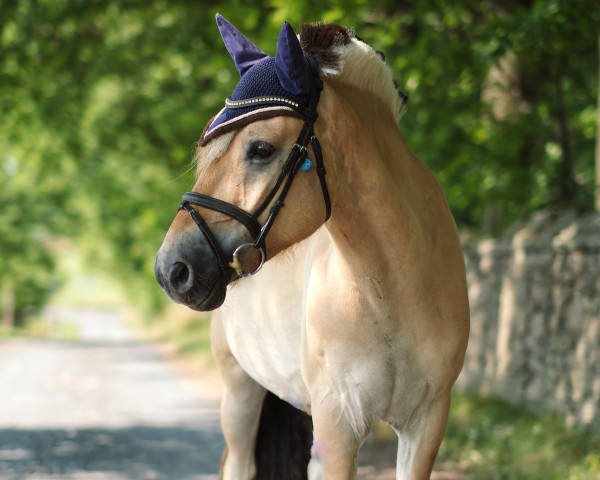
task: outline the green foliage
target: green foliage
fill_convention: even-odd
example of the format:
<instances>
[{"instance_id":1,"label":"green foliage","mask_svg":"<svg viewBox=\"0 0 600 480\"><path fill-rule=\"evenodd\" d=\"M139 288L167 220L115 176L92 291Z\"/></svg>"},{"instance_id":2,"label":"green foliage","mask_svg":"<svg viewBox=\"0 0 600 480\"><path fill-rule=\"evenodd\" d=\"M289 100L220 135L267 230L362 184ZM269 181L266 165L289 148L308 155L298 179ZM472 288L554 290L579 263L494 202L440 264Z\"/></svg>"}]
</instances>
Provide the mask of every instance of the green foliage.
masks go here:
<instances>
[{"instance_id":1,"label":"green foliage","mask_svg":"<svg viewBox=\"0 0 600 480\"><path fill-rule=\"evenodd\" d=\"M587 480L600 479L600 436L596 433L567 428L564 419L556 416L528 412L499 400L466 395L455 394L445 437L440 450L440 459L450 460L471 477L483 480Z\"/></svg>"},{"instance_id":2,"label":"green foliage","mask_svg":"<svg viewBox=\"0 0 600 480\"><path fill-rule=\"evenodd\" d=\"M387 54L399 83L412 99L399 127L413 148L437 172L459 224L480 227L490 206L502 212L505 224L537 208L555 205L591 206L597 86L597 40L600 12L594 0L448 2L444 0L394 1L340 0L320 3L315 0L262 0L251 4L237 0L225 4L209 1L119 0L44 0L30 1L2 0L0 10L0 283L17 285L19 305L42 303L57 282L51 264L53 238L67 236L86 252L90 263L117 273L133 298L156 310L165 299L153 280L153 259L181 195L192 183L190 160L195 140L235 85L237 74L213 23L217 10L237 25L265 51L272 54L281 21L332 21L352 26L362 38Z\"/></svg>"},{"instance_id":3,"label":"green foliage","mask_svg":"<svg viewBox=\"0 0 600 480\"><path fill-rule=\"evenodd\" d=\"M2 183L0 190L0 290L0 312L4 307L3 302L11 301L5 295L10 295L14 300L13 311L15 326L21 326L27 317L37 312L44 304L50 294L60 286L60 278L54 271L55 262L47 236L49 229L66 227L66 223L62 222L61 199L62 178L54 177L45 182L44 162L50 160L43 153L27 147L20 149L7 149L0 139L0 151L7 152L0 166L0 175L4 175L7 181ZM39 185L37 196L31 194L31 190ZM17 162L22 155L26 162ZM39 138L41 144L45 139Z\"/></svg>"}]
</instances>

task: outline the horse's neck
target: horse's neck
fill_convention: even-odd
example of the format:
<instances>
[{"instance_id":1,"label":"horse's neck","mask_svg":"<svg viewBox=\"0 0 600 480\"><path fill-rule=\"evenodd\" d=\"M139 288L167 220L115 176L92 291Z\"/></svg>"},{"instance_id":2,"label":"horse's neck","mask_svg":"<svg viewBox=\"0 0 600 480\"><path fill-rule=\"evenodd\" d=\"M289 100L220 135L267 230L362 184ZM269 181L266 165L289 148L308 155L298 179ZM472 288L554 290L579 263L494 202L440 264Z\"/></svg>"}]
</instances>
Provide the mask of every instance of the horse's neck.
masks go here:
<instances>
[{"instance_id":1,"label":"horse's neck","mask_svg":"<svg viewBox=\"0 0 600 480\"><path fill-rule=\"evenodd\" d=\"M456 230L442 191L432 173L415 155L399 133L388 108L373 95L340 84L330 83L330 95L326 95L321 116L326 127L323 137L324 149L334 158L327 176L328 182L333 182L334 209L329 230L339 256L344 258L353 272L377 278L376 271L381 280L398 275L399 269L408 274L414 274L412 270L421 268L423 264L417 265L414 259L430 257L431 234L451 237L450 242L456 245Z\"/></svg>"},{"instance_id":2,"label":"horse's neck","mask_svg":"<svg viewBox=\"0 0 600 480\"><path fill-rule=\"evenodd\" d=\"M388 264L390 260L383 258L399 239L393 234L402 228L401 222L410 222L410 209L399 188L405 168L397 157L402 154L402 140L393 122L391 115L374 95L358 91L339 83L331 83L332 91L326 92L321 118L326 129L323 135L323 146L328 155L326 159L328 170L327 181L333 183L334 210L329 229L334 241L338 243L340 252L348 251L350 259L356 259L356 265L372 264L377 270L377 263Z\"/></svg>"}]
</instances>

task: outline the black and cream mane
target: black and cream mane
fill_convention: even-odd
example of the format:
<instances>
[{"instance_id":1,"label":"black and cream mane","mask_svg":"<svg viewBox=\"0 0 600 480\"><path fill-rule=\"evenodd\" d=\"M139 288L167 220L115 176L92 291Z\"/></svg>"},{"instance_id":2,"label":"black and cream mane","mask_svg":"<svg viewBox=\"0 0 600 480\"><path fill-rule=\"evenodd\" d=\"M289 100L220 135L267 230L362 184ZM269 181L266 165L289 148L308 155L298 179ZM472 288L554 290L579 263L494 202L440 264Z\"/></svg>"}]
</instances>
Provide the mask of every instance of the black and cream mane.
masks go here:
<instances>
[{"instance_id":1,"label":"black and cream mane","mask_svg":"<svg viewBox=\"0 0 600 480\"><path fill-rule=\"evenodd\" d=\"M335 24L302 24L299 38L304 52L314 58L318 65L322 77L336 77L342 82L353 86L361 90L373 93L381 99L385 104L390 106L396 122L400 119L406 104L407 96L398 89L390 68L385 61L385 57L382 52L376 51L348 28Z\"/></svg>"}]
</instances>

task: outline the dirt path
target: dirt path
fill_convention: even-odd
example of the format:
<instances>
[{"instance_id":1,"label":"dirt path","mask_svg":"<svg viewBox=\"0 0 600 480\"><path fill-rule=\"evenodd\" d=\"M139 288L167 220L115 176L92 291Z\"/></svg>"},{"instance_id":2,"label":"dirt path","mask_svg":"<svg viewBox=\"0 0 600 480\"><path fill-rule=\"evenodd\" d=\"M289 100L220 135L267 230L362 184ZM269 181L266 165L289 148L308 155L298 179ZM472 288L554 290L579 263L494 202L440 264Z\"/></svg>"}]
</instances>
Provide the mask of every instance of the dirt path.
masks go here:
<instances>
[{"instance_id":1,"label":"dirt path","mask_svg":"<svg viewBox=\"0 0 600 480\"><path fill-rule=\"evenodd\" d=\"M81 334L78 342L19 340L0 343L0 480L82 479L140 480L144 479L201 480L216 479L224 444L218 422L218 397L208 391L202 391L179 376L153 346L136 342L128 330L121 325L118 311L56 309L48 312L50 321L74 323Z\"/></svg>"}]
</instances>

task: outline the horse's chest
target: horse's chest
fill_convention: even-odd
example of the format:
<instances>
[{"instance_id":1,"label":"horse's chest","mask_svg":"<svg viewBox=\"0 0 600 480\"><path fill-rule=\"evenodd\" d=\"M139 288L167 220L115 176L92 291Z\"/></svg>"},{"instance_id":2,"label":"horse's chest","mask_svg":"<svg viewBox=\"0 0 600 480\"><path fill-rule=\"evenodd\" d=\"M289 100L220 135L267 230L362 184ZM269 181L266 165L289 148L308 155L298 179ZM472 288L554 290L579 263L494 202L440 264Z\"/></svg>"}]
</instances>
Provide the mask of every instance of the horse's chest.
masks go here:
<instances>
[{"instance_id":1,"label":"horse's chest","mask_svg":"<svg viewBox=\"0 0 600 480\"><path fill-rule=\"evenodd\" d=\"M303 328L300 301L293 296L279 295L270 297L261 295L247 295L244 288L235 287L230 293L221 313L221 319L230 350L243 369L258 383L295 406L306 410L310 408L309 395L301 376L301 341Z\"/></svg>"}]
</instances>

